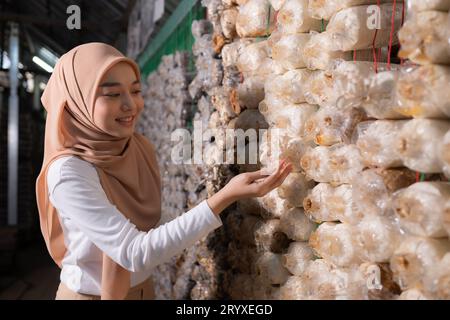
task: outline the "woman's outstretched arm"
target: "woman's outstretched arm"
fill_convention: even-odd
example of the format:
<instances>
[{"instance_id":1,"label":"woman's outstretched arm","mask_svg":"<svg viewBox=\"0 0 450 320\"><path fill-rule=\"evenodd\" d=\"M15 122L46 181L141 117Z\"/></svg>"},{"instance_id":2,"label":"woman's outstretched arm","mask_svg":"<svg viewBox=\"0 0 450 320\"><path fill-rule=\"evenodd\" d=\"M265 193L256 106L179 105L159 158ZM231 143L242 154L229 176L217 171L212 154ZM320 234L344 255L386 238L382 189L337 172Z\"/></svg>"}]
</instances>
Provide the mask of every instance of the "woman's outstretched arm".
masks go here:
<instances>
[{"instance_id":1,"label":"woman's outstretched arm","mask_svg":"<svg viewBox=\"0 0 450 320\"><path fill-rule=\"evenodd\" d=\"M270 175L263 174L263 170L260 170L253 172L242 173L232 178L226 186L207 200L210 208L216 215L220 214L223 210L234 202L243 198L256 197L261 197L282 184L282 183L292 170L292 165L282 160L276 171Z\"/></svg>"},{"instance_id":2,"label":"woman's outstretched arm","mask_svg":"<svg viewBox=\"0 0 450 320\"><path fill-rule=\"evenodd\" d=\"M228 185L207 201L203 201L199 205L171 221L147 232L141 232L113 205L109 201L102 188L95 168L89 163L75 157L66 161L57 172L49 172L49 186L50 200L58 211L62 219L70 219L96 246L120 265L130 271L135 272L147 270L167 261L173 256L180 253L186 248L191 246L222 224L218 214L227 206L242 196L258 195L258 192L269 191L277 185L286 173L287 168L281 169L272 175L259 182L255 182L255 178L259 178L260 174L238 176L232 179Z\"/></svg>"}]
</instances>

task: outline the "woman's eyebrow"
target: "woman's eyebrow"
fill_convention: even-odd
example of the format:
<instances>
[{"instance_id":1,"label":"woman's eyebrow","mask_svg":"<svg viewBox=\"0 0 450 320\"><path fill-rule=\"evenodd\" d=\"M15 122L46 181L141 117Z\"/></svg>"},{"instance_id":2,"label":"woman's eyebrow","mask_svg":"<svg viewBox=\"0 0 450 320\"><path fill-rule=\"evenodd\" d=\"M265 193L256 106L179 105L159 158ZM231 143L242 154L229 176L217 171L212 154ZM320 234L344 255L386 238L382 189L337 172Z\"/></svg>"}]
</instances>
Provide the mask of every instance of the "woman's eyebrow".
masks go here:
<instances>
[{"instance_id":1,"label":"woman's eyebrow","mask_svg":"<svg viewBox=\"0 0 450 320\"><path fill-rule=\"evenodd\" d=\"M98 87L110 87L119 86L122 84L118 82L106 82L99 85L101 86ZM132 84L132 85L139 84L140 84L140 80L135 80Z\"/></svg>"},{"instance_id":2,"label":"woman's eyebrow","mask_svg":"<svg viewBox=\"0 0 450 320\"><path fill-rule=\"evenodd\" d=\"M120 86L121 84L117 82L106 82L102 84L101 83L100 87L107 87Z\"/></svg>"}]
</instances>

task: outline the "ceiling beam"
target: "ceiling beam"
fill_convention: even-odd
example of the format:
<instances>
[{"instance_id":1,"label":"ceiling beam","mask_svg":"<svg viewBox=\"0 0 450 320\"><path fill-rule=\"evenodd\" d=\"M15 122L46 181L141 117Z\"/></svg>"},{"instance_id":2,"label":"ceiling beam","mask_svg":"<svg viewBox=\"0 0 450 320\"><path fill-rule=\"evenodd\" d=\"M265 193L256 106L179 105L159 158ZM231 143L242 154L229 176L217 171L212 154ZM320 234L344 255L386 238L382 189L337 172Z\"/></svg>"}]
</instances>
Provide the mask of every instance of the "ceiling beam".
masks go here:
<instances>
[{"instance_id":1,"label":"ceiling beam","mask_svg":"<svg viewBox=\"0 0 450 320\"><path fill-rule=\"evenodd\" d=\"M119 10L122 15L123 13L126 9L128 4L128 1L125 1L125 5L120 1L113 0L109 0L109 3L110 1L112 5L113 5Z\"/></svg>"},{"instance_id":2,"label":"ceiling beam","mask_svg":"<svg viewBox=\"0 0 450 320\"><path fill-rule=\"evenodd\" d=\"M27 28L27 30L31 37L36 38L38 41L47 46L58 54L61 55L68 51L67 50L67 49L63 47L43 32L39 31L39 29L37 28Z\"/></svg>"},{"instance_id":3,"label":"ceiling beam","mask_svg":"<svg viewBox=\"0 0 450 320\"><path fill-rule=\"evenodd\" d=\"M119 16L119 17L123 15L123 9L121 10L116 6L114 5L114 1L108 0L102 0L101 3L103 5L107 7L117 15L115 16Z\"/></svg>"}]
</instances>

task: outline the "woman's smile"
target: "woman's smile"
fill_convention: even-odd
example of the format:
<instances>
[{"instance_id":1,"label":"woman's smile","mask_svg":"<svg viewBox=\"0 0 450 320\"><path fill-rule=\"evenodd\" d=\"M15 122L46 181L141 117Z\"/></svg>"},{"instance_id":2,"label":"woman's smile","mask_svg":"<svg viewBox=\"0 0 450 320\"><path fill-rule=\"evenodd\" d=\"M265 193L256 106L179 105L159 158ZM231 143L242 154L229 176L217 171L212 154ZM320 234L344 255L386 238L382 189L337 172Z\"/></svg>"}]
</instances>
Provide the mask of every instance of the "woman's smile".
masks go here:
<instances>
[{"instance_id":1,"label":"woman's smile","mask_svg":"<svg viewBox=\"0 0 450 320\"><path fill-rule=\"evenodd\" d=\"M133 125L135 119L135 115L131 116L130 116L119 118L116 119L117 122L124 126L129 127Z\"/></svg>"}]
</instances>

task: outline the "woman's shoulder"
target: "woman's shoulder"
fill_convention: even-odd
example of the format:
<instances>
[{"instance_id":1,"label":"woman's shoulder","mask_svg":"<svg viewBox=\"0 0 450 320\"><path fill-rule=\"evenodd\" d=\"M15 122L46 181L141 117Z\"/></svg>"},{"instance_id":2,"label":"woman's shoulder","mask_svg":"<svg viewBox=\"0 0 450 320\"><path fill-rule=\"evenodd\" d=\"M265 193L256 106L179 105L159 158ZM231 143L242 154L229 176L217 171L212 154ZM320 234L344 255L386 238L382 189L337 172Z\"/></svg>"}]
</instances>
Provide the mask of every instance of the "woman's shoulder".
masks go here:
<instances>
[{"instance_id":1,"label":"woman's shoulder","mask_svg":"<svg viewBox=\"0 0 450 320\"><path fill-rule=\"evenodd\" d=\"M50 165L48 170L54 172L77 172L82 173L85 169L90 171L95 168L93 164L80 158L80 157L72 155L66 155L68 156L63 156L53 161Z\"/></svg>"},{"instance_id":2,"label":"woman's shoulder","mask_svg":"<svg viewBox=\"0 0 450 320\"><path fill-rule=\"evenodd\" d=\"M68 155L69 156L64 156L55 160L50 164L47 173L48 190L52 190L63 178L90 180L94 178L97 173L93 164L82 159L76 156Z\"/></svg>"}]
</instances>

